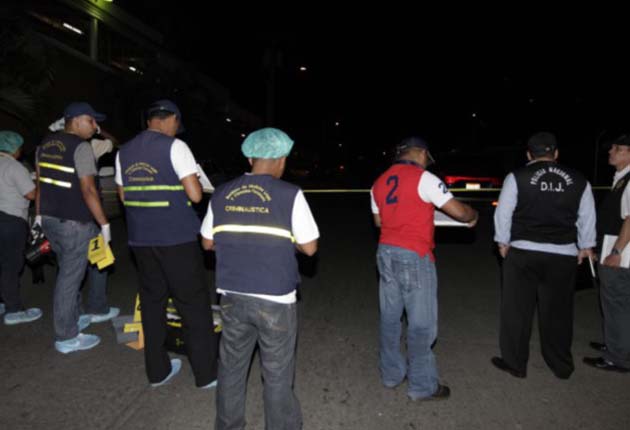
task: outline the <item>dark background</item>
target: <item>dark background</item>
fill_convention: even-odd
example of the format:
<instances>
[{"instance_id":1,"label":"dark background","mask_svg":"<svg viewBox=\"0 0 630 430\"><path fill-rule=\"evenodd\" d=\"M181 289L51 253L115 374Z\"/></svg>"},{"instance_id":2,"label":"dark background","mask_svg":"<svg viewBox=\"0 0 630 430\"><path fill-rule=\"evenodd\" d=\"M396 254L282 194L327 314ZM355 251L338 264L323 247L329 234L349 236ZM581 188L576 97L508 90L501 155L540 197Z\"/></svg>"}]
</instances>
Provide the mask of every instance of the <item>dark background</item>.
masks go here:
<instances>
[{"instance_id":1,"label":"dark background","mask_svg":"<svg viewBox=\"0 0 630 430\"><path fill-rule=\"evenodd\" d=\"M427 139L442 171L464 175L462 164L475 165L476 171L499 177L526 161L524 147L529 134L544 130L557 134L562 161L583 171L594 184L608 184L610 176L605 150L610 140L628 129L630 84L625 66L628 49L624 22L615 23L615 12L576 8L557 12L532 6L512 10L454 7L441 13L385 7L345 11L321 4L298 15L270 10L257 16L257 10L224 11L210 4L185 1L114 0L114 4L164 36L158 46L219 82L229 91L229 98L262 120L260 125L280 127L296 141L287 177L305 185L366 187L391 160L391 148L404 137L416 133ZM157 58L147 58L144 85L127 76L123 80L93 72L95 86L87 82L54 94L52 100L60 102L85 96L104 111L113 113L106 124L125 142L143 125L139 113L155 98L171 97L180 105L188 131L183 137L199 159L212 161L228 175L247 167L238 150L243 135L253 130L252 122L226 129L220 126L230 108L221 109L195 90L196 81L177 70L150 70ZM59 115L60 106L44 107L36 117L41 122L28 127L27 147L33 147L41 137L35 132ZM60 2L27 1L36 10L57 17ZM63 74L86 75L72 66L63 69L62 61L52 61L56 74L53 84L59 86ZM10 39L14 29L3 25L3 40ZM69 44L87 39L64 34ZM117 51L134 50L113 40ZM10 0L18 12L22 3ZM19 76L19 69L7 77Z\"/></svg>"},{"instance_id":2,"label":"dark background","mask_svg":"<svg viewBox=\"0 0 630 430\"><path fill-rule=\"evenodd\" d=\"M297 142L296 151L308 150L310 158L339 166L364 158L375 161L407 134L420 134L429 140L439 160L452 151L491 158L502 174L525 161L523 146L531 132L546 130L557 133L563 161L581 169L593 181L607 183L605 144L628 126L630 83L624 64L628 45L609 18L598 18L595 12L582 18L555 17L547 11L520 11L484 21L475 15L466 20L465 13L441 15L436 24L421 14L401 22L404 11L389 20L328 17L295 31L272 31L268 28L291 28L292 20L269 20L269 26L244 22L229 29L208 25L207 15L183 7L165 12L159 2L121 0L116 3L138 17L149 18L166 36L168 48L186 60L194 62L229 89L239 103L265 118L267 124L285 129ZM272 72L276 80L269 84Z\"/></svg>"}]
</instances>

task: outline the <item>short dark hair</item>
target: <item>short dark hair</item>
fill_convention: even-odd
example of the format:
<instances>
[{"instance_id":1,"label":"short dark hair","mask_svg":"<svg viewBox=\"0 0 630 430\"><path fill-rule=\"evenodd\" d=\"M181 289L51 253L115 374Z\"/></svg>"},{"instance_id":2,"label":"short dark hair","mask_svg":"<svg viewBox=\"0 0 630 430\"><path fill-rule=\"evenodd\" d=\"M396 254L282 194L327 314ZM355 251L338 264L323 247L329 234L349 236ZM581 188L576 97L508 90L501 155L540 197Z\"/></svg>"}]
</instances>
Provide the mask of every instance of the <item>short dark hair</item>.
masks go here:
<instances>
[{"instance_id":1,"label":"short dark hair","mask_svg":"<svg viewBox=\"0 0 630 430\"><path fill-rule=\"evenodd\" d=\"M149 110L146 115L147 121L149 121L153 119L164 119L176 114L172 112L164 111L153 111Z\"/></svg>"}]
</instances>

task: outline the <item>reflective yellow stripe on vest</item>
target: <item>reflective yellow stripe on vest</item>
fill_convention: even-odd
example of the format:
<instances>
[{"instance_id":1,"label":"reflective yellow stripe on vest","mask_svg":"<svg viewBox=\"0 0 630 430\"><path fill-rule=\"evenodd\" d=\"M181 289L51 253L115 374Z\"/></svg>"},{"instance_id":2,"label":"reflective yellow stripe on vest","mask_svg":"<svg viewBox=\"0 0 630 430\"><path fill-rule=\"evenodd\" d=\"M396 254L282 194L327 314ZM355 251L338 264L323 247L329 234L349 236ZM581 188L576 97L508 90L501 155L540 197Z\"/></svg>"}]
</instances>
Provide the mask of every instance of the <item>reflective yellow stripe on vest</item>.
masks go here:
<instances>
[{"instance_id":1,"label":"reflective yellow stripe on vest","mask_svg":"<svg viewBox=\"0 0 630 430\"><path fill-rule=\"evenodd\" d=\"M242 225L228 224L214 227L212 231L213 235L217 233L223 232L246 233L252 233L263 234L281 237L291 240L293 243L297 242L289 230L273 227L250 225Z\"/></svg>"},{"instance_id":2,"label":"reflective yellow stripe on vest","mask_svg":"<svg viewBox=\"0 0 630 430\"><path fill-rule=\"evenodd\" d=\"M167 201L133 201L125 200L124 202L124 206L135 207L144 207L148 208L163 207L169 207L171 202Z\"/></svg>"},{"instance_id":3,"label":"reflective yellow stripe on vest","mask_svg":"<svg viewBox=\"0 0 630 430\"><path fill-rule=\"evenodd\" d=\"M179 191L184 190L183 185L149 185L145 186L126 186L122 188L125 192L129 191L133 192L138 191Z\"/></svg>"},{"instance_id":4,"label":"reflective yellow stripe on vest","mask_svg":"<svg viewBox=\"0 0 630 430\"><path fill-rule=\"evenodd\" d=\"M71 182L62 181L40 176L38 181L54 185L65 188L71 188L72 186Z\"/></svg>"},{"instance_id":5,"label":"reflective yellow stripe on vest","mask_svg":"<svg viewBox=\"0 0 630 430\"><path fill-rule=\"evenodd\" d=\"M125 206L136 207L168 207L170 206L170 202L166 201L151 201L147 202L143 201L127 201L127 199L124 203ZM192 202L188 201L186 206L192 206Z\"/></svg>"},{"instance_id":6,"label":"reflective yellow stripe on vest","mask_svg":"<svg viewBox=\"0 0 630 430\"><path fill-rule=\"evenodd\" d=\"M64 166L62 165L45 162L38 162L39 166L42 167L60 171L68 173L75 173L75 169L71 167Z\"/></svg>"},{"instance_id":7,"label":"reflective yellow stripe on vest","mask_svg":"<svg viewBox=\"0 0 630 430\"><path fill-rule=\"evenodd\" d=\"M154 191L184 191L184 185L146 185L144 186L124 186L123 189L124 192L131 192ZM131 201L125 200L124 205L132 207L145 207L149 208L162 207L170 207L170 201ZM187 206L191 206L191 202L187 201Z\"/></svg>"}]
</instances>

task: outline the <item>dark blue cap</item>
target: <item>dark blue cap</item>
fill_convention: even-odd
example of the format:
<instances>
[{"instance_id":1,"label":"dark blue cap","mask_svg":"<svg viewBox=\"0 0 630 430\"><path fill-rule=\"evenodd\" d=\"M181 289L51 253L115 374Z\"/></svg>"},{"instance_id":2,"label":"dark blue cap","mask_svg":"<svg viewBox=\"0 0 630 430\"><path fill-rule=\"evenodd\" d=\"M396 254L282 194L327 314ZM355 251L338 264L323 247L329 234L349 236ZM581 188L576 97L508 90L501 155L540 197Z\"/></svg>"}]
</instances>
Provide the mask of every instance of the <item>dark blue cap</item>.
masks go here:
<instances>
[{"instance_id":1,"label":"dark blue cap","mask_svg":"<svg viewBox=\"0 0 630 430\"><path fill-rule=\"evenodd\" d=\"M150 119L157 114L162 113L167 113L174 114L178 118L179 122L179 127L177 131L178 134L185 131L182 121L181 113L178 107L175 103L170 100L166 99L162 99L155 102L151 104L147 110L146 118Z\"/></svg>"},{"instance_id":2,"label":"dark blue cap","mask_svg":"<svg viewBox=\"0 0 630 430\"><path fill-rule=\"evenodd\" d=\"M535 134L530 137L527 143L527 148L531 155L535 157L541 157L553 153L558 147L555 135L549 132L540 132Z\"/></svg>"},{"instance_id":3,"label":"dark blue cap","mask_svg":"<svg viewBox=\"0 0 630 430\"><path fill-rule=\"evenodd\" d=\"M94 118L95 122L100 122L106 120L106 115L95 111L92 106L85 102L73 102L66 107L63 115L66 120L79 116L84 115L88 115Z\"/></svg>"},{"instance_id":4,"label":"dark blue cap","mask_svg":"<svg viewBox=\"0 0 630 430\"><path fill-rule=\"evenodd\" d=\"M429 147L425 140L419 137L415 136L411 136L403 139L396 147L396 156L400 155L400 154L408 149L413 148L418 148L423 149L427 151L428 158L430 162L434 163L435 161L430 152Z\"/></svg>"}]
</instances>

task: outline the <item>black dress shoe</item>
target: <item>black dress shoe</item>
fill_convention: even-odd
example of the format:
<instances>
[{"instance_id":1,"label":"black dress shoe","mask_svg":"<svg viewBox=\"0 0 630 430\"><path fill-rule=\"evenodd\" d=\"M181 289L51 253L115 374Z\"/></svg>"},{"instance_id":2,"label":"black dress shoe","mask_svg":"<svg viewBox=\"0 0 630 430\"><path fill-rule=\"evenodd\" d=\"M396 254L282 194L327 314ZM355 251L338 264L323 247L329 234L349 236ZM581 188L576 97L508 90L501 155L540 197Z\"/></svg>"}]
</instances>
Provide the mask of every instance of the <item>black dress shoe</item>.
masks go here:
<instances>
[{"instance_id":1,"label":"black dress shoe","mask_svg":"<svg viewBox=\"0 0 630 430\"><path fill-rule=\"evenodd\" d=\"M614 371L622 373L630 372L630 369L624 367L618 366L602 357L586 357L582 359L584 363L590 366L601 370Z\"/></svg>"},{"instance_id":2,"label":"black dress shoe","mask_svg":"<svg viewBox=\"0 0 630 430\"><path fill-rule=\"evenodd\" d=\"M414 398L410 396L408 397L414 401L426 401L445 400L450 397L450 388L447 386L438 384L436 391L430 396L418 398Z\"/></svg>"},{"instance_id":3,"label":"black dress shoe","mask_svg":"<svg viewBox=\"0 0 630 430\"><path fill-rule=\"evenodd\" d=\"M600 352L604 352L608 351L607 347L604 343L596 342L590 342L589 345L592 348Z\"/></svg>"},{"instance_id":4,"label":"black dress shoe","mask_svg":"<svg viewBox=\"0 0 630 430\"><path fill-rule=\"evenodd\" d=\"M502 358L498 357L493 357L490 362L497 368L510 374L515 377L520 378L526 378L526 373L522 371L517 370L509 366Z\"/></svg>"}]
</instances>

